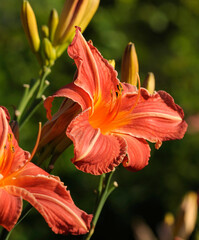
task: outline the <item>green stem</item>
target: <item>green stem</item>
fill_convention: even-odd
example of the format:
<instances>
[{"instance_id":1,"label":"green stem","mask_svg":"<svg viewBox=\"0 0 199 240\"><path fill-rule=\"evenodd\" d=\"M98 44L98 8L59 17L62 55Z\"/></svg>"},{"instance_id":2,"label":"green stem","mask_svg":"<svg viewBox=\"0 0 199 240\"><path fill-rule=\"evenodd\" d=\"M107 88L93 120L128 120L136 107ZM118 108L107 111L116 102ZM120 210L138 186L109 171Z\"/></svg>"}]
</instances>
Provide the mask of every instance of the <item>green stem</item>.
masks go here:
<instances>
[{"instance_id":1,"label":"green stem","mask_svg":"<svg viewBox=\"0 0 199 240\"><path fill-rule=\"evenodd\" d=\"M101 175L101 176L98 189L98 197L97 206L95 210L93 215L94 215L92 222L91 228L89 233L86 235L84 239L86 240L90 240L95 230L95 227L99 218L100 214L105 203L108 197L117 186L117 185L118 184L114 183L110 186L111 179L114 173L114 171L112 171L112 172L106 175L105 174Z\"/></svg>"},{"instance_id":2,"label":"green stem","mask_svg":"<svg viewBox=\"0 0 199 240\"><path fill-rule=\"evenodd\" d=\"M17 121L19 122L23 113L26 108L28 104L32 98L38 87L40 82L39 79L31 86L30 85L30 89L28 88L26 88L24 94L23 98L22 98L18 108L18 113L19 115L17 117Z\"/></svg>"},{"instance_id":3,"label":"green stem","mask_svg":"<svg viewBox=\"0 0 199 240\"><path fill-rule=\"evenodd\" d=\"M19 126L21 130L22 128L25 124L31 117L34 113L39 107L43 102L43 101L42 97L41 99L35 99L35 100L31 105L27 112L25 113L21 119L20 123L19 121L20 126Z\"/></svg>"},{"instance_id":4,"label":"green stem","mask_svg":"<svg viewBox=\"0 0 199 240\"><path fill-rule=\"evenodd\" d=\"M50 74L51 70L51 69L47 67L43 67L43 69L39 79L35 82L28 92L26 90L23 97L20 103L18 110L19 110L19 114L17 118L20 128L23 126L36 110L43 101L42 96L43 93L50 83L46 82L46 77ZM24 115L24 112L27 107L27 105L30 105L28 109ZM33 102L30 104L31 100ZM37 90L37 94L36 92ZM33 98L34 96L34 100Z\"/></svg>"},{"instance_id":5,"label":"green stem","mask_svg":"<svg viewBox=\"0 0 199 240\"><path fill-rule=\"evenodd\" d=\"M106 176L107 175L103 174L100 176L100 180L98 188L98 195L100 196L102 191L104 182Z\"/></svg>"},{"instance_id":6,"label":"green stem","mask_svg":"<svg viewBox=\"0 0 199 240\"><path fill-rule=\"evenodd\" d=\"M41 80L39 90L37 94L37 98L41 98L41 97L43 93L46 88L45 83L46 77L50 74L51 70L49 67L44 67L42 71L41 78Z\"/></svg>"}]
</instances>

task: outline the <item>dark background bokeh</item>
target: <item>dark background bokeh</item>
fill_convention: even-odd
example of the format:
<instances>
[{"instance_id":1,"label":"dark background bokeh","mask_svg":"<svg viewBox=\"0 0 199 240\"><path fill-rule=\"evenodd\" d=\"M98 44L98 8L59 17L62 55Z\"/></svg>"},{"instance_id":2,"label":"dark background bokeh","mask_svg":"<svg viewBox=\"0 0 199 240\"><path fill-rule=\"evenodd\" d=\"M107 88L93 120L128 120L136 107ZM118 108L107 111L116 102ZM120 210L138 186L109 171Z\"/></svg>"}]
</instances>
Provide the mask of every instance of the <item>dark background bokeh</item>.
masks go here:
<instances>
[{"instance_id":1,"label":"dark background bokeh","mask_svg":"<svg viewBox=\"0 0 199 240\"><path fill-rule=\"evenodd\" d=\"M130 40L135 43L139 61L141 81L149 71L154 73L156 78L156 90L164 90L170 93L174 98L176 103L183 107L185 114L185 118L190 122L189 129L183 140L166 142L159 150L154 150L154 145L151 144L152 151L149 165L140 172L132 173L120 166L113 177L119 184L118 189L111 195L106 204L101 214L93 240L104 239L133 239L132 222L135 217L141 217L156 232L158 224L163 220L165 213L170 212L176 214L182 197L187 191L192 190L199 191L199 163L198 159L199 153L199 134L198 130L199 122L197 115L199 111L199 26L199 1L195 0L117 0L101 0L100 6L94 18L84 33L85 38L92 41L106 59L116 59L116 68L120 74L121 58L125 47ZM0 0L0 105L5 105L13 116L13 106L17 105L23 92L23 83L29 83L30 79L38 76L39 67L34 56L28 46L20 21L20 9L22 1L18 0ZM94 190L97 186L99 177L94 176L80 172L69 162L74 148L70 147L58 160L53 174L59 175L68 187L76 204L87 212L91 214L95 200ZM34 209L18 227L12 233L10 240L55 239L82 239L77 237L58 236L52 233L43 219ZM46 97L73 79L75 68L66 52L57 61L48 80L52 83L46 93ZM27 150L31 151L35 142L38 126L38 121L46 122L44 107L41 107L31 120L20 132L20 146ZM64 0L34 0L30 1L35 12L39 26L47 23L50 10L55 7L60 14ZM191 239L196 239L198 224Z\"/></svg>"}]
</instances>

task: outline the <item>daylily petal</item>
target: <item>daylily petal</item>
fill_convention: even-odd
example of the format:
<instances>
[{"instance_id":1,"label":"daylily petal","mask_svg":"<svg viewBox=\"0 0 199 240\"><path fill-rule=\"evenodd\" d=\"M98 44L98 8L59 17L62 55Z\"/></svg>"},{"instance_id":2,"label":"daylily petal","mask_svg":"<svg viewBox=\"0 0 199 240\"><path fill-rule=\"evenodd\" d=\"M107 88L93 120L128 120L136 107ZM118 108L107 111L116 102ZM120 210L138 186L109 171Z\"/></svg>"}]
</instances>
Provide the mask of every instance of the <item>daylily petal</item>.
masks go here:
<instances>
[{"instance_id":1,"label":"daylily petal","mask_svg":"<svg viewBox=\"0 0 199 240\"><path fill-rule=\"evenodd\" d=\"M2 159L3 161L2 156L4 152L4 148L6 144L8 136L8 121L6 117L6 112L5 114L4 108L3 110L1 106L0 109L0 156L1 160L0 161L0 166L1 164Z\"/></svg>"},{"instance_id":2,"label":"daylily petal","mask_svg":"<svg viewBox=\"0 0 199 240\"><path fill-rule=\"evenodd\" d=\"M140 139L133 137L129 135L123 135L127 143L128 148L127 152L127 156L125 158L123 162L123 166L127 168L128 170L132 171L136 171L140 170L145 167L148 163L148 162L150 155L150 148L148 144L144 139Z\"/></svg>"},{"instance_id":3,"label":"daylily petal","mask_svg":"<svg viewBox=\"0 0 199 240\"><path fill-rule=\"evenodd\" d=\"M124 82L121 83L123 88L123 92L125 93L129 92L127 93L137 93L138 89L137 91L137 87L128 83L122 83Z\"/></svg>"},{"instance_id":4,"label":"daylily petal","mask_svg":"<svg viewBox=\"0 0 199 240\"><path fill-rule=\"evenodd\" d=\"M126 143L124 139L120 136L106 135L102 135L99 129L95 129L88 123L89 109L76 117L70 124L67 129L66 135L73 141L74 145L74 149L75 155L72 161L76 166L79 169L85 172L97 175L108 172L112 171L115 167L121 163L123 159L126 154Z\"/></svg>"},{"instance_id":5,"label":"daylily petal","mask_svg":"<svg viewBox=\"0 0 199 240\"><path fill-rule=\"evenodd\" d=\"M8 117L7 113L4 108L0 107L0 172L3 176L11 173L23 166L30 156L30 154L19 147L17 142L11 129L8 122Z\"/></svg>"},{"instance_id":6,"label":"daylily petal","mask_svg":"<svg viewBox=\"0 0 199 240\"><path fill-rule=\"evenodd\" d=\"M78 70L78 75L74 83L88 93L90 97L96 101L101 98L106 98L107 102L111 100L111 92L117 91L117 85L119 84L119 80L117 78L117 73L114 69L108 62L107 60L103 58L99 51L89 42L87 43L81 33L79 28L76 29L76 34L72 42L68 48L68 55L73 58L77 66Z\"/></svg>"},{"instance_id":7,"label":"daylily petal","mask_svg":"<svg viewBox=\"0 0 199 240\"><path fill-rule=\"evenodd\" d=\"M0 147L1 151L0 160L0 225L4 226L7 230L11 230L16 223L20 215L22 207L22 198L30 203L38 210L55 233L66 234L70 233L73 234L83 234L88 232L92 216L87 214L83 211L76 207L71 197L69 192L58 177L51 176L46 172L32 163L30 163L30 154L24 151L19 147L8 123L8 117L6 111L0 107Z\"/></svg>"},{"instance_id":8,"label":"daylily petal","mask_svg":"<svg viewBox=\"0 0 199 240\"><path fill-rule=\"evenodd\" d=\"M42 175L49 176L49 173L48 173L39 167L34 164L30 162L28 162L25 166L18 171L14 176L15 178L19 176L21 176L19 177L29 175L33 176Z\"/></svg>"},{"instance_id":9,"label":"daylily petal","mask_svg":"<svg viewBox=\"0 0 199 240\"><path fill-rule=\"evenodd\" d=\"M4 190L5 189L0 188L0 201L1 199L0 208L0 225L7 229L9 231L12 229L18 220L19 217L21 213L22 207L22 200L20 197L14 196L11 195Z\"/></svg>"},{"instance_id":10,"label":"daylily petal","mask_svg":"<svg viewBox=\"0 0 199 240\"><path fill-rule=\"evenodd\" d=\"M78 103L81 106L82 110L83 110L89 107L90 105L90 98L87 93L73 83L69 83L71 84L68 84L56 92L51 96L48 97L44 102L44 106L46 109L47 113L47 117L50 121L52 118L51 112L52 104L52 103L55 97L63 97L72 99L73 101Z\"/></svg>"},{"instance_id":11,"label":"daylily petal","mask_svg":"<svg viewBox=\"0 0 199 240\"><path fill-rule=\"evenodd\" d=\"M187 128L187 123L183 120L184 114L182 108L175 104L173 98L167 93L163 91L158 91L152 95L145 89L141 89L141 94L137 104L135 104L138 98L138 94L132 93L133 94L128 93L123 95L123 97L120 109L120 113L130 112L122 120L117 118L113 121L118 122L122 121L126 123L122 126L118 127L119 128L112 131L115 132L126 133L139 138L144 138L152 142L159 142L174 139L179 139L183 137L185 133ZM135 105L135 107L131 108Z\"/></svg>"},{"instance_id":12,"label":"daylily petal","mask_svg":"<svg viewBox=\"0 0 199 240\"><path fill-rule=\"evenodd\" d=\"M90 226L90 222L93 216L88 214L76 207L70 195L69 191L67 191L65 186L56 178L52 176L39 175L35 176L23 176L17 176L16 178L12 178L9 182L9 185L4 186L4 188L9 194L20 197L27 201L34 207L38 210L55 233L64 234L83 234L87 233Z\"/></svg>"}]
</instances>

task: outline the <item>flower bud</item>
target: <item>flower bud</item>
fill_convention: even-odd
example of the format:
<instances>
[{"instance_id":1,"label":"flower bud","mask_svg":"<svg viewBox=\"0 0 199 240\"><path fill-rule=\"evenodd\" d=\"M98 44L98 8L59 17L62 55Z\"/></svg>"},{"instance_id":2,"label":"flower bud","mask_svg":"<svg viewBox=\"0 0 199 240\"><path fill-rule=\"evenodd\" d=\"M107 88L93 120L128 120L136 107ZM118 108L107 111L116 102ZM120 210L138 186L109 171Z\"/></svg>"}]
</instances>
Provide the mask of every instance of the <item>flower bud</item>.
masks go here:
<instances>
[{"instance_id":1,"label":"flower bud","mask_svg":"<svg viewBox=\"0 0 199 240\"><path fill-rule=\"evenodd\" d=\"M59 17L56 9L52 9L50 15L48 23L49 31L49 38L51 41L52 43L54 38L54 37L56 29L57 29L57 26L59 22Z\"/></svg>"},{"instance_id":2,"label":"flower bud","mask_svg":"<svg viewBox=\"0 0 199 240\"><path fill-rule=\"evenodd\" d=\"M62 104L59 110L53 115L52 119L46 122L42 128L41 136L39 145L37 150L39 153L39 161L43 162L46 159L50 157L55 160L66 148L72 144L72 141L67 137L65 133L68 126L71 121L80 111L80 106L72 101L68 100L62 102Z\"/></svg>"},{"instance_id":3,"label":"flower bud","mask_svg":"<svg viewBox=\"0 0 199 240\"><path fill-rule=\"evenodd\" d=\"M54 61L56 58L56 52L54 48L48 38L44 38L42 42L43 51L46 59L49 60L50 60Z\"/></svg>"},{"instance_id":4,"label":"flower bud","mask_svg":"<svg viewBox=\"0 0 199 240\"><path fill-rule=\"evenodd\" d=\"M30 46L33 52L38 52L40 47L40 40L38 32L37 24L34 12L30 5L28 1L24 0L22 5L21 12L21 19L24 30Z\"/></svg>"},{"instance_id":5,"label":"flower bud","mask_svg":"<svg viewBox=\"0 0 199 240\"><path fill-rule=\"evenodd\" d=\"M97 9L99 4L99 0L66 0L61 14L59 23L56 30L53 43L54 46L60 45L71 41L75 33L75 26L79 26L82 30L83 31L85 29L92 18Z\"/></svg>"},{"instance_id":6,"label":"flower bud","mask_svg":"<svg viewBox=\"0 0 199 240\"><path fill-rule=\"evenodd\" d=\"M55 37L53 43L55 45L60 45L66 42L67 42L68 39L72 29L75 33L75 27L77 20L79 23L79 19L81 19L85 11L88 0L66 0L61 14L59 23L57 27L57 29L55 33Z\"/></svg>"},{"instance_id":7,"label":"flower bud","mask_svg":"<svg viewBox=\"0 0 199 240\"><path fill-rule=\"evenodd\" d=\"M137 77L139 70L139 68L137 56L134 44L130 42L129 42L125 49L122 59L121 76L121 80L122 82L126 82L131 84L135 86L137 86Z\"/></svg>"},{"instance_id":8,"label":"flower bud","mask_svg":"<svg viewBox=\"0 0 199 240\"><path fill-rule=\"evenodd\" d=\"M153 73L151 72L150 71L147 75L146 79L144 80L143 87L147 89L151 95L152 94L153 94L155 90L155 78Z\"/></svg>"},{"instance_id":9,"label":"flower bud","mask_svg":"<svg viewBox=\"0 0 199 240\"><path fill-rule=\"evenodd\" d=\"M100 0L89 0L88 3L86 10L82 19L81 23L78 25L76 26L80 26L82 31L83 32L86 28L89 23L97 10L100 2Z\"/></svg>"},{"instance_id":10,"label":"flower bud","mask_svg":"<svg viewBox=\"0 0 199 240\"><path fill-rule=\"evenodd\" d=\"M188 239L195 227L196 223L197 216L198 204L197 202L198 198L197 194L194 192L189 192L189 193L185 195L181 204L179 214L178 214L174 228L174 236L180 238L184 239Z\"/></svg>"},{"instance_id":11,"label":"flower bud","mask_svg":"<svg viewBox=\"0 0 199 240\"><path fill-rule=\"evenodd\" d=\"M49 30L48 26L44 25L42 25L41 30L42 35L44 38L48 38L49 36Z\"/></svg>"}]
</instances>

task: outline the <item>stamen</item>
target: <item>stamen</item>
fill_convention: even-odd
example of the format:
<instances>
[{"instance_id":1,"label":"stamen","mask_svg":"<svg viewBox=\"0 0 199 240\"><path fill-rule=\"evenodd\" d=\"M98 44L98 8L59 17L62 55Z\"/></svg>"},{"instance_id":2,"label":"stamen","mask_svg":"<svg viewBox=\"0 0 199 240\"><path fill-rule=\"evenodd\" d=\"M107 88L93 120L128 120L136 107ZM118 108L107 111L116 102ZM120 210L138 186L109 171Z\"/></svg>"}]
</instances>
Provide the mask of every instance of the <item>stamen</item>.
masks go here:
<instances>
[{"instance_id":1,"label":"stamen","mask_svg":"<svg viewBox=\"0 0 199 240\"><path fill-rule=\"evenodd\" d=\"M123 88L121 83L120 82L117 86L118 91L115 92L116 96L115 102L113 102L113 98L112 97L111 102L109 114L108 121L106 121L106 125L115 119L118 114L121 103L122 94ZM114 105L112 108L112 104L114 103Z\"/></svg>"},{"instance_id":2,"label":"stamen","mask_svg":"<svg viewBox=\"0 0 199 240\"><path fill-rule=\"evenodd\" d=\"M123 88L121 83L120 82L117 86L118 91L116 91L116 97L117 97L122 94Z\"/></svg>"},{"instance_id":3,"label":"stamen","mask_svg":"<svg viewBox=\"0 0 199 240\"><path fill-rule=\"evenodd\" d=\"M12 134L10 133L8 133L8 141L11 142L12 140Z\"/></svg>"},{"instance_id":4,"label":"stamen","mask_svg":"<svg viewBox=\"0 0 199 240\"><path fill-rule=\"evenodd\" d=\"M14 146L11 146L11 150L13 154L15 151L15 150Z\"/></svg>"}]
</instances>

